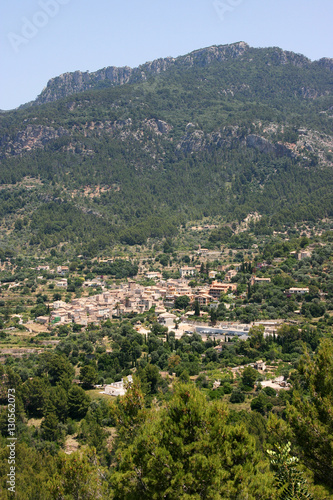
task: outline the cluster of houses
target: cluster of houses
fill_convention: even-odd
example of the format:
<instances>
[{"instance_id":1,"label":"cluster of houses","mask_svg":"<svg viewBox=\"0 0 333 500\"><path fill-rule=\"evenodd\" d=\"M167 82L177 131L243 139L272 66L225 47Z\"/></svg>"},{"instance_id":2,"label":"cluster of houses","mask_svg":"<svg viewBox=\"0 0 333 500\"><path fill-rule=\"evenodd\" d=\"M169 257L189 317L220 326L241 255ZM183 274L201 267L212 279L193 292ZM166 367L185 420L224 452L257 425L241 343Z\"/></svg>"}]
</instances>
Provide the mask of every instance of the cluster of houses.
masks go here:
<instances>
[{"instance_id":1,"label":"cluster of houses","mask_svg":"<svg viewBox=\"0 0 333 500\"><path fill-rule=\"evenodd\" d=\"M307 287L291 287L284 292L288 295L303 295L309 293L309 288ZM252 286L255 284L270 283L272 279L265 277L260 277L252 276L250 280L250 285Z\"/></svg>"},{"instance_id":2,"label":"cluster of houses","mask_svg":"<svg viewBox=\"0 0 333 500\"><path fill-rule=\"evenodd\" d=\"M38 271L47 271L51 273L55 273L55 272L59 275L63 275L62 276L69 272L69 267L67 266L61 265L63 266L57 266L56 271L55 269L51 269L49 265L40 265L36 267L37 272Z\"/></svg>"},{"instance_id":3,"label":"cluster of houses","mask_svg":"<svg viewBox=\"0 0 333 500\"><path fill-rule=\"evenodd\" d=\"M120 316L131 313L142 313L154 307L157 315L166 314L166 307L173 307L176 297L187 295L192 303L197 300L200 305L207 305L220 299L221 293L230 293L235 292L237 287L236 283L214 281L209 285L191 288L186 278L159 280L155 285L146 287L131 280L121 284L116 288L104 289L102 293L87 297L77 298L68 303L60 300L53 303L53 309L50 316L43 316L36 318L39 323L64 324L75 323L85 326L91 323L98 323L114 316Z\"/></svg>"},{"instance_id":4,"label":"cluster of houses","mask_svg":"<svg viewBox=\"0 0 333 500\"><path fill-rule=\"evenodd\" d=\"M88 288L94 288L101 287L102 289L105 287L106 283L99 278L95 278L92 280L84 280L82 284L83 288L87 287ZM67 289L68 283L68 282L67 278L62 278L54 284L59 288L63 288Z\"/></svg>"},{"instance_id":5,"label":"cluster of houses","mask_svg":"<svg viewBox=\"0 0 333 500\"><path fill-rule=\"evenodd\" d=\"M130 279L115 288L106 289L105 282L100 278L96 278L90 281L83 282L83 287L101 288L102 292L92 296L73 299L70 303L59 301L53 302L53 309L50 316L37 317L37 321L43 324L63 324L76 323L83 326L93 323L97 324L110 318L132 313L139 314L148 311L153 307L157 316L161 316L161 323L165 319L163 315L168 314L165 307L173 307L178 296L188 296L191 303L198 302L200 306L207 306L211 304L217 304L223 294L233 294L237 289L237 283L230 282L237 273L237 269L226 269L226 266L222 266L216 271L208 271L208 276L214 281L203 286L190 286L190 278L198 272L197 267L185 266L180 268L181 278L164 280L159 272L147 272L146 277L157 281L153 286L143 286ZM250 285L268 283L272 280L267 277L258 277L254 275L250 280ZM309 288L291 288L285 293L298 295L308 293ZM67 288L67 278L61 278L55 285L60 288ZM59 266L56 271L60 276L69 271L67 266ZM225 270L225 276L224 283L215 279L217 273Z\"/></svg>"}]
</instances>

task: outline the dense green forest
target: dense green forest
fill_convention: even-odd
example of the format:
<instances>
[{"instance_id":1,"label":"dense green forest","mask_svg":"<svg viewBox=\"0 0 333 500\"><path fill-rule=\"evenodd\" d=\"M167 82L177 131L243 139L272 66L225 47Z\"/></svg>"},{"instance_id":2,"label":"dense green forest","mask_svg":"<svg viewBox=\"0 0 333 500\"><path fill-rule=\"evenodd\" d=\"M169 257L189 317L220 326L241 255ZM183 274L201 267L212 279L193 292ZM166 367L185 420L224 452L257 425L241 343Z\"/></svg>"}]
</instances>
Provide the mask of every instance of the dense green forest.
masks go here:
<instances>
[{"instance_id":1,"label":"dense green forest","mask_svg":"<svg viewBox=\"0 0 333 500\"><path fill-rule=\"evenodd\" d=\"M319 332L316 355L312 356L312 347L306 343L310 333L305 328L300 336L296 326L282 326L278 338L263 338L263 328L253 328L247 341L228 346L218 355L211 339L205 342L196 334L178 339L169 334L163 343L164 329L156 324L147 340L135 332L130 322L126 321L119 325L107 323L100 329L91 329L84 334L72 334L62 341L54 351L16 360L9 358L1 372L1 403L6 403L8 389L15 390L16 434L16 491L21 499L110 498L118 499L161 498L250 499L331 499L332 477L332 440L330 436L332 399L332 341ZM293 361L280 371L292 381L292 390L276 390L260 385L258 372L249 366L236 381L230 369L220 371L220 387L213 391L208 369L217 371L221 363L246 362L245 357L267 356L272 350L281 351ZM118 371L123 377L130 372L136 364L135 379L125 396L111 402L104 398L92 398L87 391L106 373L113 378ZM10 498L6 483L8 449L5 444L8 433L7 410L5 406L0 413L1 449L2 460L0 489L2 498ZM171 387L169 379L162 378L159 371L163 355L170 374L175 370L178 377ZM66 440L74 435L81 449L67 456L62 450ZM114 351L107 354L99 345L99 340L107 336L112 339ZM81 366L79 376L82 386L72 383L74 367L79 360ZM240 410L241 404L251 396L251 411ZM194 383L188 374L204 369Z\"/></svg>"}]
</instances>

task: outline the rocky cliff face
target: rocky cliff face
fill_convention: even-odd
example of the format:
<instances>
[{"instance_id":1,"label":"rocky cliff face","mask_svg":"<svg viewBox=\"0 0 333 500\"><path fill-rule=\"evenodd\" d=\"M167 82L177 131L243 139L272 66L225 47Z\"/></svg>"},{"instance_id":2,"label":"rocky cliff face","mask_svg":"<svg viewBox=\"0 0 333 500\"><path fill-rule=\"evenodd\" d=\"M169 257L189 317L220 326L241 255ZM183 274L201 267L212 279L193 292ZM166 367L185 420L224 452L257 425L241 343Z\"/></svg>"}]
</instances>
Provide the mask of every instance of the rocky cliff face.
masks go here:
<instances>
[{"instance_id":1,"label":"rocky cliff face","mask_svg":"<svg viewBox=\"0 0 333 500\"><path fill-rule=\"evenodd\" d=\"M260 152L278 157L286 156L291 157L296 156L290 147L284 145L278 142L274 143L263 137L255 134L250 134L243 136L241 131L236 127L227 127L209 134L205 134L202 130L197 129L194 124L189 123L186 128L186 132L177 146L178 149L188 154L189 153L220 148L229 148L239 143L244 147L256 149Z\"/></svg>"},{"instance_id":2,"label":"rocky cliff face","mask_svg":"<svg viewBox=\"0 0 333 500\"><path fill-rule=\"evenodd\" d=\"M45 145L54 140L64 136L69 136L69 131L62 127L56 128L39 125L28 125L25 130L17 131L16 134L11 137L6 135L0 138L0 148L2 152L0 156L15 156L37 149L44 148Z\"/></svg>"},{"instance_id":3,"label":"rocky cliff face","mask_svg":"<svg viewBox=\"0 0 333 500\"><path fill-rule=\"evenodd\" d=\"M37 149L43 149L57 139L68 137L59 146L62 151L82 154L94 154L93 150L82 150L82 143L80 139L88 137L104 137L107 141L111 137L126 141L134 139L140 143L142 148L154 157L156 150L156 139L162 136L172 142L172 137L168 137L174 127L164 121L156 119L144 120L138 128L133 127L131 118L125 120L97 122L88 122L80 127L75 126L68 130L62 127L56 128L39 125L29 125L23 130L18 131L12 136L3 136L0 140L0 158L21 155ZM264 153L279 156L294 156L290 149L279 143L273 143L263 137L252 134L243 136L238 127L225 127L209 134L198 128L196 124L188 123L185 129L185 134L175 146L176 150L189 154L219 148L229 148L239 143L246 147L256 149ZM143 129L149 129L154 135L145 137L143 133Z\"/></svg>"},{"instance_id":4,"label":"rocky cliff face","mask_svg":"<svg viewBox=\"0 0 333 500\"><path fill-rule=\"evenodd\" d=\"M137 82L146 80L148 76L161 73L174 66L184 66L191 67L195 65L204 66L216 61L223 61L227 59L240 57L249 47L244 41L230 45L214 46L208 48L197 50L187 55L176 58L169 57L148 62L133 69L129 67L107 67L92 73L78 71L63 74L50 80L46 87L32 104L41 104L54 101L72 94L98 87L103 82L111 86Z\"/></svg>"},{"instance_id":5,"label":"rocky cliff face","mask_svg":"<svg viewBox=\"0 0 333 500\"><path fill-rule=\"evenodd\" d=\"M110 66L91 73L78 71L63 74L51 79L36 100L23 106L38 105L55 101L73 94L96 88L102 88L106 86L115 86L144 81L150 76L162 73L173 67L189 68L194 66L203 67L215 62L221 62L242 57L247 54L252 62L252 51L261 51L266 56L268 65L280 65L291 64L297 67L304 67L312 64L322 66L333 72L333 59L323 58L312 63L309 59L302 55L280 49L276 47L267 49L253 49L243 41L232 44L214 46L194 51L186 55L175 58L170 57L162 58L143 64L136 68Z\"/></svg>"},{"instance_id":6,"label":"rocky cliff face","mask_svg":"<svg viewBox=\"0 0 333 500\"><path fill-rule=\"evenodd\" d=\"M174 81L180 75L176 94L168 90L160 101L160 91L151 91L150 101L142 102L141 91L137 94L135 100L111 100L108 104L109 114L104 107L103 94L91 92L88 99L84 96L77 96L60 103L56 116L53 108L20 110L17 116L1 114L0 158L8 158L39 149L43 149L54 152L93 156L99 149L97 145L101 137L101 143L116 141L129 143L123 147L125 152L133 147L141 150L140 159L147 155L157 164L171 151L177 156L180 152L186 155L199 152L211 152L240 146L253 149L276 157L302 155L312 151L324 163L331 157L332 147L329 141L324 144L320 137L311 143L312 150L307 146L297 143L297 134L284 136L273 118L272 134L267 123L262 125L261 113L264 109L264 123L270 114L265 108L278 106L279 114L290 98L297 109L303 99L313 100L331 95L331 72L333 60L325 58L313 63L304 56L276 48L253 49L243 42L230 45L208 47L177 58L158 59L133 69L110 67L91 73L74 72L64 74L50 81L35 104L51 101L88 89L144 81L150 76L170 70L159 84L164 89L165 83ZM314 108L314 114L320 109L320 118L323 122L332 116L329 100L324 99L320 108ZM247 111L248 102L251 125L241 126ZM253 101L260 103L262 98L265 107L253 110ZM181 79L184 73L186 77L188 89ZM238 113L237 120L232 120L233 112ZM221 63L207 68L216 61ZM288 116L288 103L284 109ZM291 88L283 83L289 81ZM186 68L196 68L192 72ZM114 90L105 93L112 95ZM297 113L303 113L302 107Z\"/></svg>"},{"instance_id":7,"label":"rocky cliff face","mask_svg":"<svg viewBox=\"0 0 333 500\"><path fill-rule=\"evenodd\" d=\"M277 157L290 157L307 156L309 152L315 153L322 164L332 164L327 155L333 148L333 142L331 136L304 129L299 129L299 139L294 143L282 143L273 138L278 126L274 123L262 130L260 135L256 133L246 132L237 126L226 126L209 133L199 128L197 123L188 123L181 138L174 137L174 128L171 124L157 118L144 120L134 126L132 119L128 118L124 120L110 121L87 122L81 126L75 125L68 129L61 127L56 128L42 125L27 125L25 129L20 130L11 135L7 133L0 138L0 159L23 155L35 150L45 149L50 147L59 151L86 156L94 155L95 151L84 145L84 139L92 137L108 141L115 139L133 145L133 141L157 163L161 162L156 160L166 154L165 147L172 148L177 151L187 154L231 149L240 145L245 148L255 149L262 153Z\"/></svg>"},{"instance_id":8,"label":"rocky cliff face","mask_svg":"<svg viewBox=\"0 0 333 500\"><path fill-rule=\"evenodd\" d=\"M253 134L251 134L246 137L246 145L247 147L256 149L263 153L268 154L272 154L278 157L287 156L295 156L291 149L284 145L279 143L274 144L266 139L260 136Z\"/></svg>"},{"instance_id":9,"label":"rocky cliff face","mask_svg":"<svg viewBox=\"0 0 333 500\"><path fill-rule=\"evenodd\" d=\"M278 48L262 49L252 49L244 42L238 42L233 44L214 46L194 51L186 55L175 58L170 57L162 58L143 64L136 68L124 67L107 67L92 73L78 71L63 74L50 80L39 96L29 105L38 105L57 100L76 93L95 88L101 88L107 86L115 86L144 81L150 76L162 73L173 67L181 68L203 67L216 62L221 62L242 57L247 54L252 62L252 52L261 51L267 59L267 64L280 65L291 64L297 67L303 67L313 64L317 64L330 70L333 70L333 59L324 58L313 63L305 56Z\"/></svg>"},{"instance_id":10,"label":"rocky cliff face","mask_svg":"<svg viewBox=\"0 0 333 500\"><path fill-rule=\"evenodd\" d=\"M43 104L49 102L55 101L64 97L80 92L91 89L98 86L100 82L107 81L114 85L122 85L131 81L131 78L134 70L128 67L119 68L115 67L108 67L93 73L77 71L70 73L65 73L48 81L47 87L46 87L32 104Z\"/></svg>"}]
</instances>

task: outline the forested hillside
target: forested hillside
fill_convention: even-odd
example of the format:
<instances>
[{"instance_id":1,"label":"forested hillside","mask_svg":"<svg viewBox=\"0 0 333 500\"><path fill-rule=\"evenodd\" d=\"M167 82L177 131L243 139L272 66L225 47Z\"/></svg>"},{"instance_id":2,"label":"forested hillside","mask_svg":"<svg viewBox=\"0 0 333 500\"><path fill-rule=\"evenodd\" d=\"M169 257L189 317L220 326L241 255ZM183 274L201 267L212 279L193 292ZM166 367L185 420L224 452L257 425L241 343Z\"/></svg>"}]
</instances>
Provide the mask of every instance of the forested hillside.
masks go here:
<instances>
[{"instance_id":1,"label":"forested hillside","mask_svg":"<svg viewBox=\"0 0 333 500\"><path fill-rule=\"evenodd\" d=\"M6 246L10 248L19 241L22 248L53 248L63 242L69 242L91 255L118 242L141 245L148 238L174 235L181 223L209 216L221 216L227 221L242 221L250 211L265 216L266 225L273 228L300 221L332 216L333 210L331 194L333 157L332 118L332 59L311 62L302 56L276 48L254 49L241 42L230 46L208 48L174 60L159 60L132 71L130 79L114 80L91 75L86 86L74 86L71 74L51 81L41 95L48 95L45 105L40 97L35 104L0 115L0 212L6 224Z\"/></svg>"}]
</instances>

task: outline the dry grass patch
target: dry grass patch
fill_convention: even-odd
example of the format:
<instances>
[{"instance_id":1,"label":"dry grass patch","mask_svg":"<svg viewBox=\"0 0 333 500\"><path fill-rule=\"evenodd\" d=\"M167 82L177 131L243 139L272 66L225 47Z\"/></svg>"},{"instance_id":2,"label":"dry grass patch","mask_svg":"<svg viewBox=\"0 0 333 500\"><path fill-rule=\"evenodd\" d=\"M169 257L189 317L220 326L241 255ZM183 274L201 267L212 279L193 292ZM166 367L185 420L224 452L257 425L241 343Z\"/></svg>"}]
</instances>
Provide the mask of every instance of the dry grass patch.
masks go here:
<instances>
[{"instance_id":1,"label":"dry grass patch","mask_svg":"<svg viewBox=\"0 0 333 500\"><path fill-rule=\"evenodd\" d=\"M66 438L64 447L64 451L66 454L70 454L77 451L80 447L80 445L78 441L77 440L77 434L72 434L74 435L68 435Z\"/></svg>"},{"instance_id":2,"label":"dry grass patch","mask_svg":"<svg viewBox=\"0 0 333 500\"><path fill-rule=\"evenodd\" d=\"M38 418L32 418L27 421L27 426L30 427L40 428L42 420L43 420L42 418L36 419Z\"/></svg>"}]
</instances>

